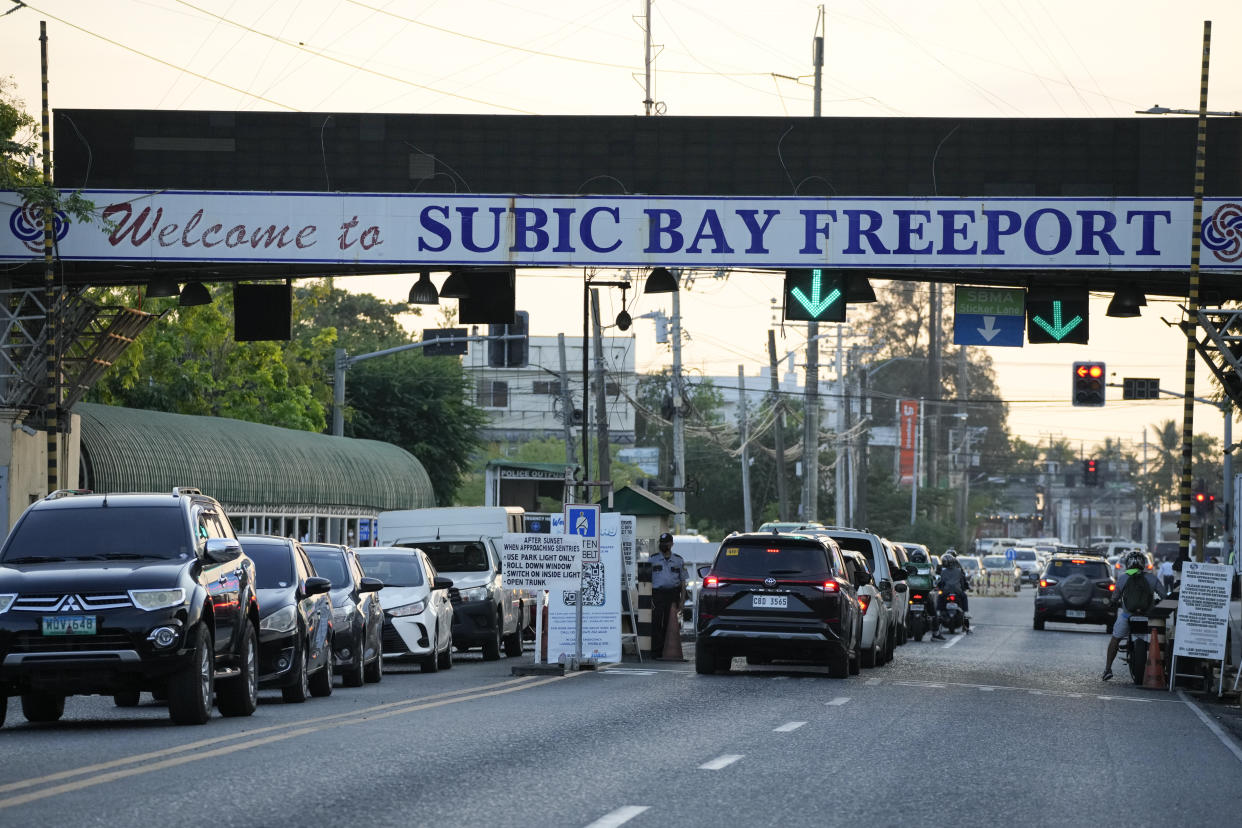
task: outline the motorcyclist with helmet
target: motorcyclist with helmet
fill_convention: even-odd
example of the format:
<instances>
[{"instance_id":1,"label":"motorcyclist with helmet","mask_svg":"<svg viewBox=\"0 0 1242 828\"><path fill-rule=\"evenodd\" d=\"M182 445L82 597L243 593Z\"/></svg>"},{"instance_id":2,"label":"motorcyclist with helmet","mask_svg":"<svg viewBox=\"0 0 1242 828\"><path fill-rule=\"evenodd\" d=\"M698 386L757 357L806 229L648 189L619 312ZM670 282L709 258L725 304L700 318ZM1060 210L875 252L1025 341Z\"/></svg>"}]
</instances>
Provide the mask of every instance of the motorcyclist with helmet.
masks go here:
<instances>
[{"instance_id":1,"label":"motorcyclist with helmet","mask_svg":"<svg viewBox=\"0 0 1242 828\"><path fill-rule=\"evenodd\" d=\"M1165 594L1163 586L1155 574L1147 570L1147 559L1145 554L1137 550L1130 550L1123 560L1123 571L1116 581L1113 602L1118 605L1117 617L1107 646L1106 659L1106 667L1101 679L1108 681L1113 677L1112 666L1121 642L1130 636L1130 613L1121 602L1126 583L1133 577L1146 578L1156 601L1162 599Z\"/></svg>"},{"instance_id":2,"label":"motorcyclist with helmet","mask_svg":"<svg viewBox=\"0 0 1242 828\"><path fill-rule=\"evenodd\" d=\"M970 588L969 577L963 569L952 551L946 551L941 557L941 567L936 585L940 590L940 594L937 600L937 615L944 610L946 603L946 594L953 593L964 614L965 623L964 630L969 633L969 623L970 617L967 593ZM938 630L933 636L933 640L945 640Z\"/></svg>"}]
</instances>

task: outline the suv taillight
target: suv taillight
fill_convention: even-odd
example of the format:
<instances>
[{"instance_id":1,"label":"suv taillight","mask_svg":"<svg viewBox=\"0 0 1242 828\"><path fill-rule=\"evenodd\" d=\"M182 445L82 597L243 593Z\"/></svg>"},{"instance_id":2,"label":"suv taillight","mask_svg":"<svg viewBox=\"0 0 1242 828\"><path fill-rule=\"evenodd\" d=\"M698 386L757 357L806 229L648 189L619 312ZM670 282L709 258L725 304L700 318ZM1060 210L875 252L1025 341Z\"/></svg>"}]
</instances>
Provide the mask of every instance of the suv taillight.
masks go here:
<instances>
[{"instance_id":1,"label":"suv taillight","mask_svg":"<svg viewBox=\"0 0 1242 828\"><path fill-rule=\"evenodd\" d=\"M705 588L717 588L719 585L719 579L715 576L709 575L704 579L702 587Z\"/></svg>"},{"instance_id":2,"label":"suv taillight","mask_svg":"<svg viewBox=\"0 0 1242 828\"><path fill-rule=\"evenodd\" d=\"M1039 583L1040 588L1047 588L1055 585L1058 583L1056 579L1042 578Z\"/></svg>"},{"instance_id":3,"label":"suv taillight","mask_svg":"<svg viewBox=\"0 0 1242 828\"><path fill-rule=\"evenodd\" d=\"M819 587L823 592L830 593L835 593L839 591L839 584L835 581L830 580L825 582Z\"/></svg>"},{"instance_id":4,"label":"suv taillight","mask_svg":"<svg viewBox=\"0 0 1242 828\"><path fill-rule=\"evenodd\" d=\"M861 613L865 615L867 611L870 601L870 596L864 595L859 595L858 598Z\"/></svg>"}]
</instances>

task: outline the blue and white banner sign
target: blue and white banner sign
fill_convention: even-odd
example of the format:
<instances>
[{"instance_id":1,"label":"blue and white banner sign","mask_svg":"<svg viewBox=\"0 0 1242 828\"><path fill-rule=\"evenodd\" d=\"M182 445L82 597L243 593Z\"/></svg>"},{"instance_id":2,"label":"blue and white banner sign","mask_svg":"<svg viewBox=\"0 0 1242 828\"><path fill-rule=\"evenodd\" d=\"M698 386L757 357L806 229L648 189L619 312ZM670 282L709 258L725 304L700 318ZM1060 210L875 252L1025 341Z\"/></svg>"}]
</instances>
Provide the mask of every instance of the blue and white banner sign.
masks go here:
<instances>
[{"instance_id":1,"label":"blue and white banner sign","mask_svg":"<svg viewBox=\"0 0 1242 828\"><path fill-rule=\"evenodd\" d=\"M1184 270L1189 268L1193 201L1189 198L915 198L596 196L85 190L104 222L84 225L56 216L57 255L64 260L258 262L357 265L668 266L786 268L823 267L858 268ZM1242 198L1204 201L1201 266L1205 270L1242 270ZM36 208L7 191L0 193L0 261L34 260L43 256L43 224Z\"/></svg>"}]
</instances>

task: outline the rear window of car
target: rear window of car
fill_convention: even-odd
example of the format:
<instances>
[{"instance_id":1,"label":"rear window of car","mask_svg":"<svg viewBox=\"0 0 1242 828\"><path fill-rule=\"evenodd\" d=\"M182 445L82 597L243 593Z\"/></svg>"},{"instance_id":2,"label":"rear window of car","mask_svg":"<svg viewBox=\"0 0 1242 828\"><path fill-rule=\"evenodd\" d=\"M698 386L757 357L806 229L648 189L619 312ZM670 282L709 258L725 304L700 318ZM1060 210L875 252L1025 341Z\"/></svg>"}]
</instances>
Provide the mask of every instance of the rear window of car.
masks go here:
<instances>
[{"instance_id":1,"label":"rear window of car","mask_svg":"<svg viewBox=\"0 0 1242 828\"><path fill-rule=\"evenodd\" d=\"M866 558L869 570L874 570L875 566L874 552L871 540L867 538L839 537L834 535L833 538L843 550L849 550L859 552Z\"/></svg>"},{"instance_id":2,"label":"rear window of car","mask_svg":"<svg viewBox=\"0 0 1242 828\"><path fill-rule=\"evenodd\" d=\"M105 508L35 509L27 515L6 545L3 560L9 562L35 557L58 558L67 560L145 558L170 559L187 559L195 554L181 509L175 506L114 506Z\"/></svg>"},{"instance_id":3,"label":"rear window of car","mask_svg":"<svg viewBox=\"0 0 1242 828\"><path fill-rule=\"evenodd\" d=\"M387 586L402 587L422 586L424 582L421 563L415 553L392 553L366 552L359 549L357 557L364 573L368 577L377 578Z\"/></svg>"},{"instance_id":4,"label":"rear window of car","mask_svg":"<svg viewBox=\"0 0 1242 828\"><path fill-rule=\"evenodd\" d=\"M1109 567L1104 561L1092 560L1077 562L1070 560L1051 560L1046 568L1045 575L1067 577L1074 574L1080 574L1093 579L1101 579L1110 577Z\"/></svg>"},{"instance_id":5,"label":"rear window of car","mask_svg":"<svg viewBox=\"0 0 1242 828\"><path fill-rule=\"evenodd\" d=\"M1005 558L1000 556L988 556L983 559L983 567L990 569L1001 569L1008 568L1012 569L1013 563Z\"/></svg>"},{"instance_id":6,"label":"rear window of car","mask_svg":"<svg viewBox=\"0 0 1242 828\"><path fill-rule=\"evenodd\" d=\"M831 570L826 551L822 548L773 543L769 544L753 544L723 545L716 557L713 568L716 575L722 577L755 578L777 577L794 578L822 578L831 576Z\"/></svg>"},{"instance_id":7,"label":"rear window of car","mask_svg":"<svg viewBox=\"0 0 1242 828\"><path fill-rule=\"evenodd\" d=\"M281 589L289 587L293 582L293 569L292 552L288 546L282 543L243 541L243 547L250 558L254 561L256 573L256 586L260 589Z\"/></svg>"},{"instance_id":8,"label":"rear window of car","mask_svg":"<svg viewBox=\"0 0 1242 828\"><path fill-rule=\"evenodd\" d=\"M964 570L973 571L979 570L980 566L978 559L968 558L958 558L958 561Z\"/></svg>"},{"instance_id":9,"label":"rear window of car","mask_svg":"<svg viewBox=\"0 0 1242 828\"><path fill-rule=\"evenodd\" d=\"M1034 550L1028 550L1016 549L1014 552L1014 559L1024 561L1034 561L1038 559Z\"/></svg>"},{"instance_id":10,"label":"rear window of car","mask_svg":"<svg viewBox=\"0 0 1242 828\"><path fill-rule=\"evenodd\" d=\"M470 541L468 542L420 542L416 544L399 544L420 549L427 555L438 572L485 572L491 570L486 550L481 542Z\"/></svg>"},{"instance_id":11,"label":"rear window of car","mask_svg":"<svg viewBox=\"0 0 1242 828\"><path fill-rule=\"evenodd\" d=\"M317 550L307 549L307 553L315 569L316 575L328 579L334 589L350 585L352 580L347 569L344 553L339 551L331 550Z\"/></svg>"}]
</instances>

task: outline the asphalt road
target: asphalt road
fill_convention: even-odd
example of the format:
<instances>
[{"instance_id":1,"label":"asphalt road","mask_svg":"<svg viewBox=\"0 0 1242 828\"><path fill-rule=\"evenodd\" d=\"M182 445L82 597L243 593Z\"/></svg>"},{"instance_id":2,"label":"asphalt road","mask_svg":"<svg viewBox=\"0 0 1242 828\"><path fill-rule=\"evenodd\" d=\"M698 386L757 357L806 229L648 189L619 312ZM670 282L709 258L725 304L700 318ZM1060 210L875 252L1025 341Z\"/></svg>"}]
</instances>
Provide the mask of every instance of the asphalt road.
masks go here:
<instances>
[{"instance_id":1,"label":"asphalt road","mask_svg":"<svg viewBox=\"0 0 1242 828\"><path fill-rule=\"evenodd\" d=\"M1102 683L1104 628L1050 624L1043 633L1031 630L1031 591L1018 597L972 600L976 632L944 642L912 642L898 649L894 662L846 680L830 680L820 668L748 667L739 659L729 675L697 676L691 662L632 663L557 677L512 677L510 668L531 658L483 662L474 654L459 656L453 670L426 676L403 666L390 669L381 683L290 706L265 690L259 711L250 719L214 719L204 727L173 727L159 704L120 710L103 698L72 698L61 723L25 724L15 698L0 740L0 826L187 825L237 826L336 825L398 826L777 825L1230 825L1238 816L1242 748L1183 696L1138 688L1121 678Z\"/></svg>"}]
</instances>

